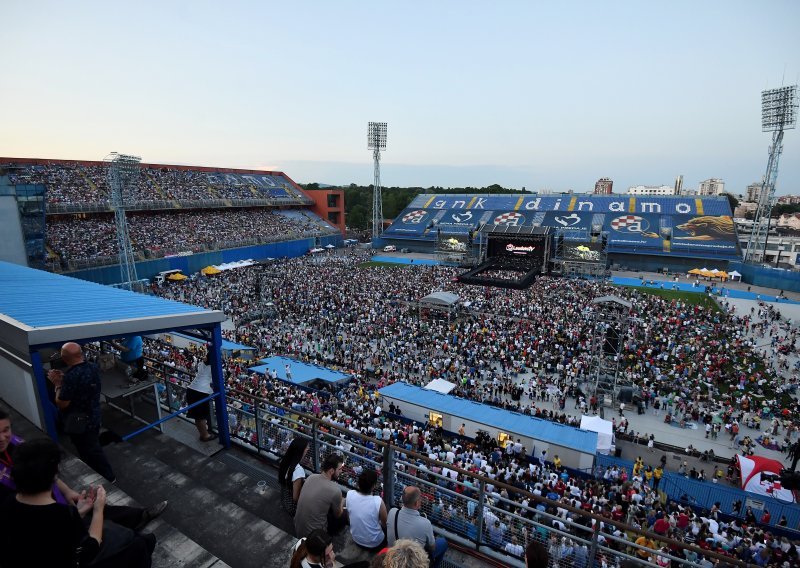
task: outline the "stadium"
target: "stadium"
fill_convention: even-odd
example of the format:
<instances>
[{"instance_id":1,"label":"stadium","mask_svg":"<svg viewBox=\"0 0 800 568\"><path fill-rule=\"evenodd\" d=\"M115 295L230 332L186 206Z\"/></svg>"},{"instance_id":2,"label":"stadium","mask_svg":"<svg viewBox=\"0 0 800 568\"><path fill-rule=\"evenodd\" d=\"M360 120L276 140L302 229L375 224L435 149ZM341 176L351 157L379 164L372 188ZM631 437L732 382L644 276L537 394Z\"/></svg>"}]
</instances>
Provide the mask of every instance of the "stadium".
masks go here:
<instances>
[{"instance_id":1,"label":"stadium","mask_svg":"<svg viewBox=\"0 0 800 568\"><path fill-rule=\"evenodd\" d=\"M22 260L0 264L2 396L26 436L41 431L65 441L44 373L61 343L75 340L103 370L104 421L125 442L106 446L123 491L139 502L155 496L188 505L199 491L242 544L235 553L187 516L166 514L171 530L199 546L205 556L190 565L285 566L287 546L297 537L275 471L295 438L310 442L302 465L310 476L332 453L346 458L338 481L343 491L356 490L361 473L374 469L386 508L397 506L406 487L418 486L435 533L450 544L442 566L524 566L525 548L538 541L549 553L551 567L747 564L756 545L776 567L791 558L800 517L792 479L782 475L787 453L797 449L798 428L796 324L800 302L794 294L731 279L743 256L727 198L566 195L418 195L373 242L347 247L342 190L305 191L283 172L142 163L124 206L138 281L148 280L140 293L122 289L115 211L106 162L0 158L0 198L5 254ZM212 442L197 441L186 395L207 347L212 354ZM119 340L141 335L147 381L127 383ZM346 529L333 540L342 563L371 560ZM75 481L93 475L75 458L67 474ZM183 562L167 548L160 551L164 566ZM386 246L409 251L386 255L377 251ZM702 265L709 275L689 274Z\"/></svg>"}]
</instances>

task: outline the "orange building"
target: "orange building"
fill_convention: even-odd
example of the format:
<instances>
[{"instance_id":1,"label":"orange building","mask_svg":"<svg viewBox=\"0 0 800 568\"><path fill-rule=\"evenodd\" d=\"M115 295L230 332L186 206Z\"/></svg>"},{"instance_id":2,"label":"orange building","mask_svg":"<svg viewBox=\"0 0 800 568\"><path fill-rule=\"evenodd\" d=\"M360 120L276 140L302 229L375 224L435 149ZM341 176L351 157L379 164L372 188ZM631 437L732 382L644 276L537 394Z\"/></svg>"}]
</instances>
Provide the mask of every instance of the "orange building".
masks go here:
<instances>
[{"instance_id":1,"label":"orange building","mask_svg":"<svg viewBox=\"0 0 800 568\"><path fill-rule=\"evenodd\" d=\"M314 213L334 226L344 235L346 231L344 190L340 189L326 188L325 189L305 190L305 194L313 200L315 204L310 208Z\"/></svg>"}]
</instances>

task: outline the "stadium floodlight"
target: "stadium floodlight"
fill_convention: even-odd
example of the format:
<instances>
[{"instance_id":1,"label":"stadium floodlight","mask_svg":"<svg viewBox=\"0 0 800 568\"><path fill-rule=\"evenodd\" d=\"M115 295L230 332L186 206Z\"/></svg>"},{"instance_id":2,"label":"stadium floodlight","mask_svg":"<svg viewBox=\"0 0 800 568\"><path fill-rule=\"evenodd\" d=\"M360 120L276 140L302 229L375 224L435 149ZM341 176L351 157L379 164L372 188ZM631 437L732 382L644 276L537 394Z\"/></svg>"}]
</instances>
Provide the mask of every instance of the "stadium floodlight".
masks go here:
<instances>
[{"instance_id":1,"label":"stadium floodlight","mask_svg":"<svg viewBox=\"0 0 800 568\"><path fill-rule=\"evenodd\" d=\"M137 278L135 260L127 226L125 211L125 202L138 179L141 157L112 152L103 160L107 165L107 178L111 193L111 203L115 213L115 222L119 253L119 260L121 275L121 287L130 289Z\"/></svg>"},{"instance_id":2,"label":"stadium floodlight","mask_svg":"<svg viewBox=\"0 0 800 568\"><path fill-rule=\"evenodd\" d=\"M783 87L762 92L762 131L766 132L793 129L796 124L798 104L797 91L797 85L792 86Z\"/></svg>"},{"instance_id":3,"label":"stadium floodlight","mask_svg":"<svg viewBox=\"0 0 800 568\"><path fill-rule=\"evenodd\" d=\"M382 202L380 172L380 151L386 149L387 133L387 123L383 122L368 122L368 149L373 150L374 168L373 200L372 221L372 237L373 241L381 236L383 221Z\"/></svg>"},{"instance_id":4,"label":"stadium floodlight","mask_svg":"<svg viewBox=\"0 0 800 568\"><path fill-rule=\"evenodd\" d=\"M770 221L772 208L775 201L775 183L777 178L779 161L783 146L782 145L784 130L794 128L796 124L798 104L797 91L797 85L762 91L762 131L773 133L772 143L769 149L768 165L763 180L752 230L744 256L744 262L765 262ZM758 250L762 250L761 255L758 259Z\"/></svg>"}]
</instances>

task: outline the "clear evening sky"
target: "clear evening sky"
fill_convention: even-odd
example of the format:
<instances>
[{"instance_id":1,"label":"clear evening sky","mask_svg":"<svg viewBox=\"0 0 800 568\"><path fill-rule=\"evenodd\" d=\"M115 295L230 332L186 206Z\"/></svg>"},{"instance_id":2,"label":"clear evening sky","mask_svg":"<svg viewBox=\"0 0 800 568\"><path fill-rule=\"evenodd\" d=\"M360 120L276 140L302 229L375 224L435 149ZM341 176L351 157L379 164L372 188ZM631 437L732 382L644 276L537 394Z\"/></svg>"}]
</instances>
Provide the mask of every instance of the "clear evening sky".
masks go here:
<instances>
[{"instance_id":1,"label":"clear evening sky","mask_svg":"<svg viewBox=\"0 0 800 568\"><path fill-rule=\"evenodd\" d=\"M710 177L724 178L728 190L738 194L764 174L770 137L760 127L760 91L799 82L800 69L799 1L586 1L544 2L402 1L153 1L125 2L0 0L0 63L0 156L100 160L112 150L139 155L147 162L280 169L299 182L371 184L372 156L366 148L367 121L387 121L388 148L382 157L383 186L483 186L493 183L515 188L587 191L600 176L612 177L617 193L637 184L669 184L682 173L689 188ZM800 193L800 130L786 132L777 193Z\"/></svg>"}]
</instances>

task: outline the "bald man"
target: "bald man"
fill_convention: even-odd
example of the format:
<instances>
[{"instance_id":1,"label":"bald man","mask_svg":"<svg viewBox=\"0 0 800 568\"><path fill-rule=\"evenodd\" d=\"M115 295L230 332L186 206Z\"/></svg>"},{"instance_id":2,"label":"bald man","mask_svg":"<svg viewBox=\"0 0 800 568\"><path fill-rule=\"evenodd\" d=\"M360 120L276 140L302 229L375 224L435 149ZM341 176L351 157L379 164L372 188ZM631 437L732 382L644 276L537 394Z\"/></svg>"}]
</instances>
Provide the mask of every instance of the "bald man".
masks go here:
<instances>
[{"instance_id":1,"label":"bald man","mask_svg":"<svg viewBox=\"0 0 800 568\"><path fill-rule=\"evenodd\" d=\"M414 486L406 486L403 492L401 509L393 508L389 512L387 522L387 536L389 546L393 546L398 539L410 539L422 545L431 559L431 568L437 568L441 562L448 547L447 541L440 537L434 537L431 522L420 514L419 510L422 505L422 495L420 489Z\"/></svg>"},{"instance_id":2,"label":"bald man","mask_svg":"<svg viewBox=\"0 0 800 568\"><path fill-rule=\"evenodd\" d=\"M81 459L109 481L114 482L116 478L99 442L99 433L101 425L100 397L101 383L97 367L85 360L81 346L72 341L63 345L61 349L61 358L66 367L66 371L54 370L48 371L48 378L55 387L55 404L60 410L65 423L77 415L86 415L85 428L82 432L74 432L68 433Z\"/></svg>"}]
</instances>

